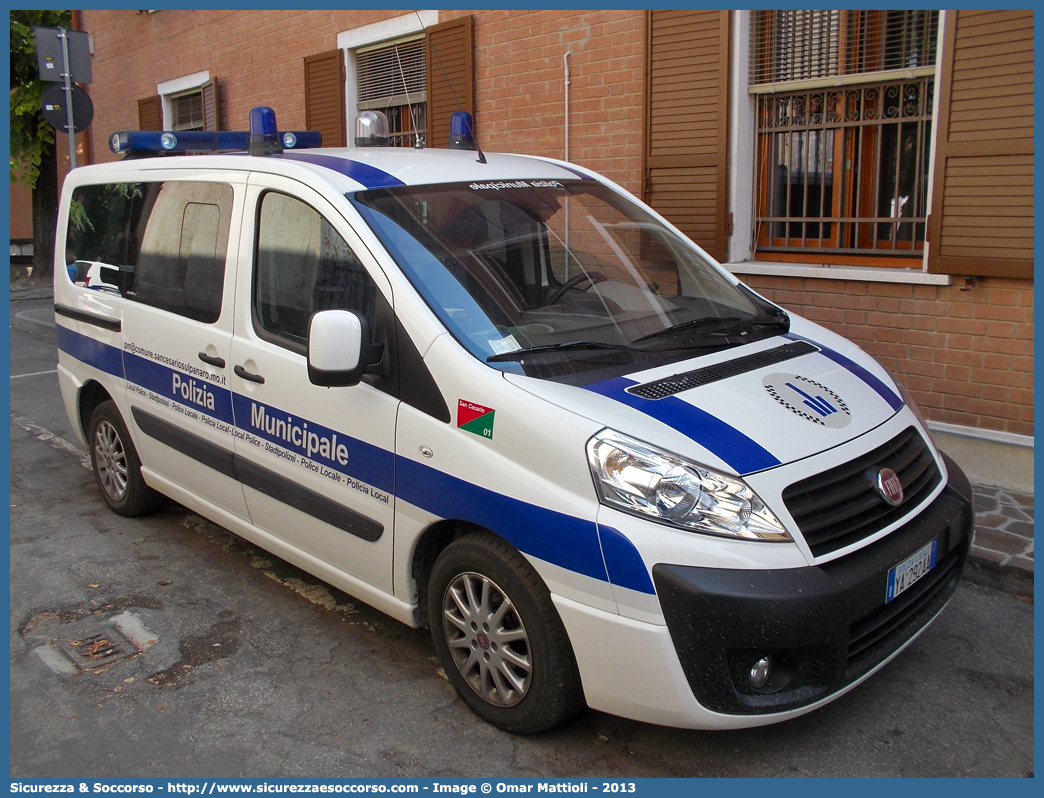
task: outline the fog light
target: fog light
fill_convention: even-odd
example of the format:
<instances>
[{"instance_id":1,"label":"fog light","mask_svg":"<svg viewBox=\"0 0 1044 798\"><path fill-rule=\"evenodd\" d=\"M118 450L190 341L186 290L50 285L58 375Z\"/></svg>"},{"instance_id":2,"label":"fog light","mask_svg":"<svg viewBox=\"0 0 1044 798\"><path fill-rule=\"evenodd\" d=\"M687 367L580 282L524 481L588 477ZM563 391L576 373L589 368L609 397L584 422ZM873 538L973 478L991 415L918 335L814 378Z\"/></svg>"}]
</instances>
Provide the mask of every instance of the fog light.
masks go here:
<instances>
[{"instance_id":1,"label":"fog light","mask_svg":"<svg viewBox=\"0 0 1044 798\"><path fill-rule=\"evenodd\" d=\"M772 665L772 661L771 656L764 656L755 662L750 671L749 677L752 687L756 689L760 689L764 687L768 681L770 676Z\"/></svg>"}]
</instances>

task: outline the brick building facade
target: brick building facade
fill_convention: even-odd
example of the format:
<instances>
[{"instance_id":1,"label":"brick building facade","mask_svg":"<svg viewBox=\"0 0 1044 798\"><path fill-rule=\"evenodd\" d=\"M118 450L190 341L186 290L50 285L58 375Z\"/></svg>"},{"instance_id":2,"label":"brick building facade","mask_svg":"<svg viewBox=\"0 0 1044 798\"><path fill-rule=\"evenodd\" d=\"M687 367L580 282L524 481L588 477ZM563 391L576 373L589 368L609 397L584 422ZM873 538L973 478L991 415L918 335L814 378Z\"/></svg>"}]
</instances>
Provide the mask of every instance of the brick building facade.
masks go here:
<instances>
[{"instance_id":1,"label":"brick building facade","mask_svg":"<svg viewBox=\"0 0 1044 798\"><path fill-rule=\"evenodd\" d=\"M283 129L299 129L334 102L341 131L324 132L324 141L349 135L356 109L390 103L401 112L404 141L415 131L436 131L449 103L442 85L457 85L456 99L472 111L482 149L569 159L605 174L647 200L760 293L859 343L903 381L931 422L1026 445L1033 433L1032 12L932 12L361 11L82 11L79 24L93 37L94 113L91 160L111 161L105 136L116 129L138 129L149 113L166 127L201 92L198 124L244 130L251 106L272 105ZM401 97L372 98L362 79L362 64L389 47L406 54L412 43L427 74L407 106ZM306 58L327 57L334 95L321 95L322 77L306 77ZM1028 123L1014 108L1004 97L1029 100ZM460 33L463 44L441 44L434 31ZM871 212L854 213L861 192L872 198ZM802 72L808 54L817 56L821 65ZM980 196L1003 213L975 208ZM757 77L763 64L772 62L773 75ZM975 158L964 151L987 138ZM815 105L829 104L826 114L810 114ZM882 186L895 174L891 195ZM885 98L899 95L896 111Z\"/></svg>"}]
</instances>

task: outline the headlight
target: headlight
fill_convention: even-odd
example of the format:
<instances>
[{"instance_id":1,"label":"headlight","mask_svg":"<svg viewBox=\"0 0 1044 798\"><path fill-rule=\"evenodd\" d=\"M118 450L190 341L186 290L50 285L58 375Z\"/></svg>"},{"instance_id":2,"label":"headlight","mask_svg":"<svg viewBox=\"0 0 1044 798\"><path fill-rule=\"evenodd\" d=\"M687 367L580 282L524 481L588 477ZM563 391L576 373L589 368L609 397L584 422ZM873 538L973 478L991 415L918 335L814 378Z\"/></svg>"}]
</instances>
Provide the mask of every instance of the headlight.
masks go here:
<instances>
[{"instance_id":1,"label":"headlight","mask_svg":"<svg viewBox=\"0 0 1044 798\"><path fill-rule=\"evenodd\" d=\"M728 537L772 541L788 541L792 539L782 524L751 488L738 478L723 475L610 430L602 430L587 443L588 457L595 483L603 503L622 510L693 531Z\"/></svg>"}]
</instances>

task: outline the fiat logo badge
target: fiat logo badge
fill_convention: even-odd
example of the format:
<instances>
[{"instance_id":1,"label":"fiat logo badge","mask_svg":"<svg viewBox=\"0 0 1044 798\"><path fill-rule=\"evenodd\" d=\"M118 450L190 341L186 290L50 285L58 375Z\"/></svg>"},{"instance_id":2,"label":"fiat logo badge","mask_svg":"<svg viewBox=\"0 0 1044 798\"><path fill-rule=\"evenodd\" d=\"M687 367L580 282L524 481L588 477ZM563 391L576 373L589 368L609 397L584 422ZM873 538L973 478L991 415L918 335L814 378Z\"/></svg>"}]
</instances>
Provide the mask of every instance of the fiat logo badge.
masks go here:
<instances>
[{"instance_id":1,"label":"fiat logo badge","mask_svg":"<svg viewBox=\"0 0 1044 798\"><path fill-rule=\"evenodd\" d=\"M488 648L489 644L488 637L483 633L479 632L477 636L477 640L480 647L484 650Z\"/></svg>"},{"instance_id":2,"label":"fiat logo badge","mask_svg":"<svg viewBox=\"0 0 1044 798\"><path fill-rule=\"evenodd\" d=\"M876 488L880 494L889 505L893 506L898 506L903 502L904 496L903 485L898 475L891 468L882 468L877 471L876 478Z\"/></svg>"}]
</instances>

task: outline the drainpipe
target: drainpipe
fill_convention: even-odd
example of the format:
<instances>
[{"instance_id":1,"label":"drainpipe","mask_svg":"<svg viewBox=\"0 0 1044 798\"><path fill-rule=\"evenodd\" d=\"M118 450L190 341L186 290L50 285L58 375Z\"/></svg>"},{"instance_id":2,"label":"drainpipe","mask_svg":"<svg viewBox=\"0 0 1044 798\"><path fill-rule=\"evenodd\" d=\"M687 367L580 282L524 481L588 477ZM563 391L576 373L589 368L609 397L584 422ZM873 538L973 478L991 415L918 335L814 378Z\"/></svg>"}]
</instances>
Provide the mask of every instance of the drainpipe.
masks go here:
<instances>
[{"instance_id":1,"label":"drainpipe","mask_svg":"<svg viewBox=\"0 0 1044 798\"><path fill-rule=\"evenodd\" d=\"M563 57L564 73L564 137L565 141L564 152L564 161L569 162L569 78L570 74L568 60L571 53L571 48L565 52ZM569 197L567 193L565 200L565 230L564 279L569 280L569 263L570 255L569 236L570 232Z\"/></svg>"},{"instance_id":2,"label":"drainpipe","mask_svg":"<svg viewBox=\"0 0 1044 798\"><path fill-rule=\"evenodd\" d=\"M563 57L564 71L564 91L565 103L564 114L565 147L564 160L569 162L569 90L570 80L569 82L570 73L568 59L571 54L571 48L565 52Z\"/></svg>"}]
</instances>

